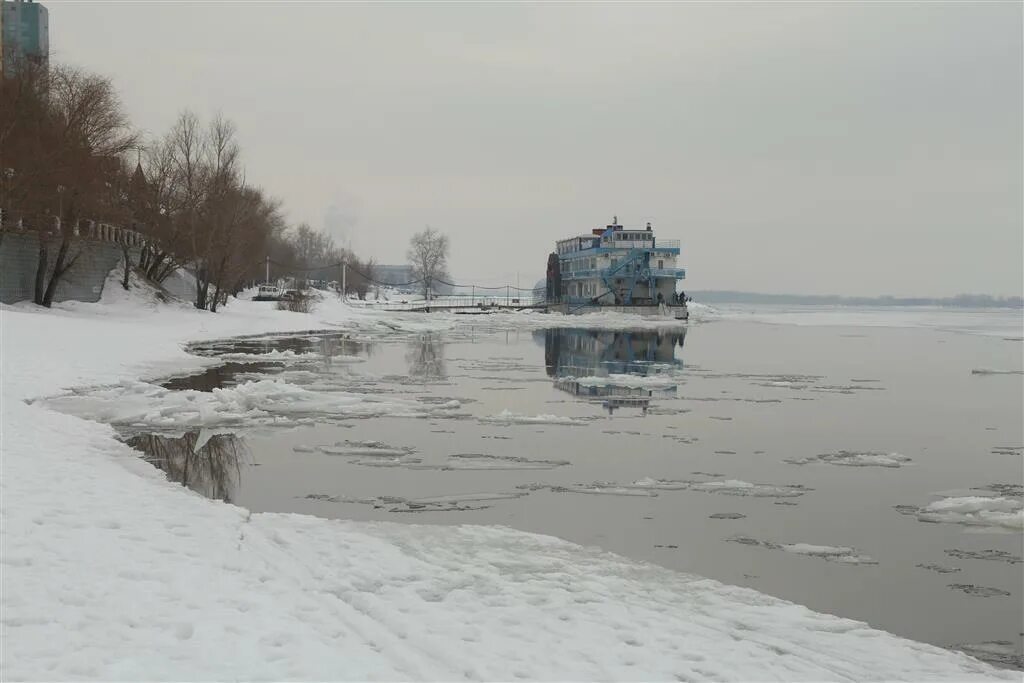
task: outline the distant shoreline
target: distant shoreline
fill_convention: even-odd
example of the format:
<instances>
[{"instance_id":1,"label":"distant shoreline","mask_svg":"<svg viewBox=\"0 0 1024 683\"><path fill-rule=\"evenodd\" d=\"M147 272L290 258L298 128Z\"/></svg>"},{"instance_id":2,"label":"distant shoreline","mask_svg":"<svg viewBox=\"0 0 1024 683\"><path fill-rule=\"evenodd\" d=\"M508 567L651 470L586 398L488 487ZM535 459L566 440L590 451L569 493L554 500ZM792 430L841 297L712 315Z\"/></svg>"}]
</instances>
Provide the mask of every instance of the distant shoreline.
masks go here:
<instances>
[{"instance_id":1,"label":"distant shoreline","mask_svg":"<svg viewBox=\"0 0 1024 683\"><path fill-rule=\"evenodd\" d=\"M928 306L970 308L991 308L1024 309L1024 297L995 297L987 295L961 295L943 298L909 297L847 297L832 295L769 294L723 290L687 290L687 295L702 303L713 304L730 303L788 304L811 305L871 306Z\"/></svg>"}]
</instances>

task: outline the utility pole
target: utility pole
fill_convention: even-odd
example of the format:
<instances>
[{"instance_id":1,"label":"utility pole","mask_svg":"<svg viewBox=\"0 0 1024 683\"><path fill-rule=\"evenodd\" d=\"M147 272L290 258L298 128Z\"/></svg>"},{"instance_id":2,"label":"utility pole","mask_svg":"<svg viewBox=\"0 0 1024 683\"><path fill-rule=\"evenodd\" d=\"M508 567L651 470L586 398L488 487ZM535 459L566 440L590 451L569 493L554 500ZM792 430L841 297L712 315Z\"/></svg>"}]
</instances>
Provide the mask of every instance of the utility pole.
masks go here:
<instances>
[{"instance_id":1,"label":"utility pole","mask_svg":"<svg viewBox=\"0 0 1024 683\"><path fill-rule=\"evenodd\" d=\"M270 269L270 260L268 254L265 261L266 275L265 280L266 284L270 283L269 277Z\"/></svg>"},{"instance_id":2,"label":"utility pole","mask_svg":"<svg viewBox=\"0 0 1024 683\"><path fill-rule=\"evenodd\" d=\"M506 284L506 306L507 308L510 304L510 286Z\"/></svg>"},{"instance_id":3,"label":"utility pole","mask_svg":"<svg viewBox=\"0 0 1024 683\"><path fill-rule=\"evenodd\" d=\"M342 261L341 297L344 301L346 297L347 271L347 261Z\"/></svg>"}]
</instances>

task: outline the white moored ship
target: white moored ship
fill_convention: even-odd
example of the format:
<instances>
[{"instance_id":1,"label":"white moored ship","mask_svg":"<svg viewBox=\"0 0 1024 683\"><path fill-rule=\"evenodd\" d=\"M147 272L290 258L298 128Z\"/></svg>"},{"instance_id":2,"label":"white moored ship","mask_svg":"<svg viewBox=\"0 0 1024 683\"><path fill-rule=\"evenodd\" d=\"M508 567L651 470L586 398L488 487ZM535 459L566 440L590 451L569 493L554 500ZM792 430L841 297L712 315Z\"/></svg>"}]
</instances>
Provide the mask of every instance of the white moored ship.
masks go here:
<instances>
[{"instance_id":1,"label":"white moored ship","mask_svg":"<svg viewBox=\"0 0 1024 683\"><path fill-rule=\"evenodd\" d=\"M594 230L588 234L556 241L556 252L549 256L547 274L547 300L550 309L568 313L591 312L597 310L614 310L646 314L663 314L682 319L688 317L685 292L677 292L676 282L685 279L685 270L677 265L680 252L680 240L657 240L650 222L642 229L625 229L615 216L612 224Z\"/></svg>"}]
</instances>

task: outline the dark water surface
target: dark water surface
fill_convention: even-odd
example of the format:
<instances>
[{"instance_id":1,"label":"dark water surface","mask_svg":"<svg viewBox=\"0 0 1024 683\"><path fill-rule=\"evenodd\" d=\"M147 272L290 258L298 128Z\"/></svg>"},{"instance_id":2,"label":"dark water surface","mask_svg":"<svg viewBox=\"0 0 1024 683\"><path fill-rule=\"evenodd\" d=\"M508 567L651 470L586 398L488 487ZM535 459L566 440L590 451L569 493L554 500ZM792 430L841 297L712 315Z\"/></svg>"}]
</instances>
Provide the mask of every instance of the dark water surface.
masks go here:
<instances>
[{"instance_id":1,"label":"dark water surface","mask_svg":"<svg viewBox=\"0 0 1024 683\"><path fill-rule=\"evenodd\" d=\"M287 351L318 354L301 363L237 362L165 385L206 391L265 376L323 390L363 393L432 405L461 402L452 417L355 419L287 428L261 428L213 438L200 432L134 439L168 475L205 493L257 511L298 512L328 517L444 524L499 524L551 535L755 589L915 639L949 647L975 646L971 653L1019 669L1024 631L1022 540L1020 529L921 521L918 509L947 496L1021 498L1022 375L971 373L978 368L1021 370L1021 341L920 329L789 326L723 321L671 333L567 330L503 331L464 327L455 332L366 341L325 334L224 341L193 349L207 355ZM615 387L599 378L615 374Z\"/></svg>"}]
</instances>

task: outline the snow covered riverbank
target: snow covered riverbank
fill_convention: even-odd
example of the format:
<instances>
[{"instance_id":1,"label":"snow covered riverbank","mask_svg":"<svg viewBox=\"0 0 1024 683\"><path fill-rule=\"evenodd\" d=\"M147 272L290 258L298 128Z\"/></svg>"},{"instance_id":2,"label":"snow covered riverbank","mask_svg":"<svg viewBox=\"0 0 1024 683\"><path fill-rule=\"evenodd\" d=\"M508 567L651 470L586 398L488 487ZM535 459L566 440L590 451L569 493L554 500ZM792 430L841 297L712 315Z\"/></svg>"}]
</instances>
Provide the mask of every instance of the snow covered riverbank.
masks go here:
<instances>
[{"instance_id":1,"label":"snow covered riverbank","mask_svg":"<svg viewBox=\"0 0 1024 683\"><path fill-rule=\"evenodd\" d=\"M297 515L258 514L203 498L166 479L115 438L112 427L61 414L25 400L59 394L73 387L105 385L165 375L212 361L185 354L184 342L242 334L330 328L405 333L457 324L453 316L364 312L327 300L311 315L280 312L265 304L236 301L216 316L184 307L148 305L111 288L104 304L74 304L49 312L25 306L0 308L2 355L2 629L2 679L310 680L454 679L824 680L1021 678L961 655L904 639L744 589L648 565L547 537L494 527L445 527L341 522Z\"/></svg>"}]
</instances>

